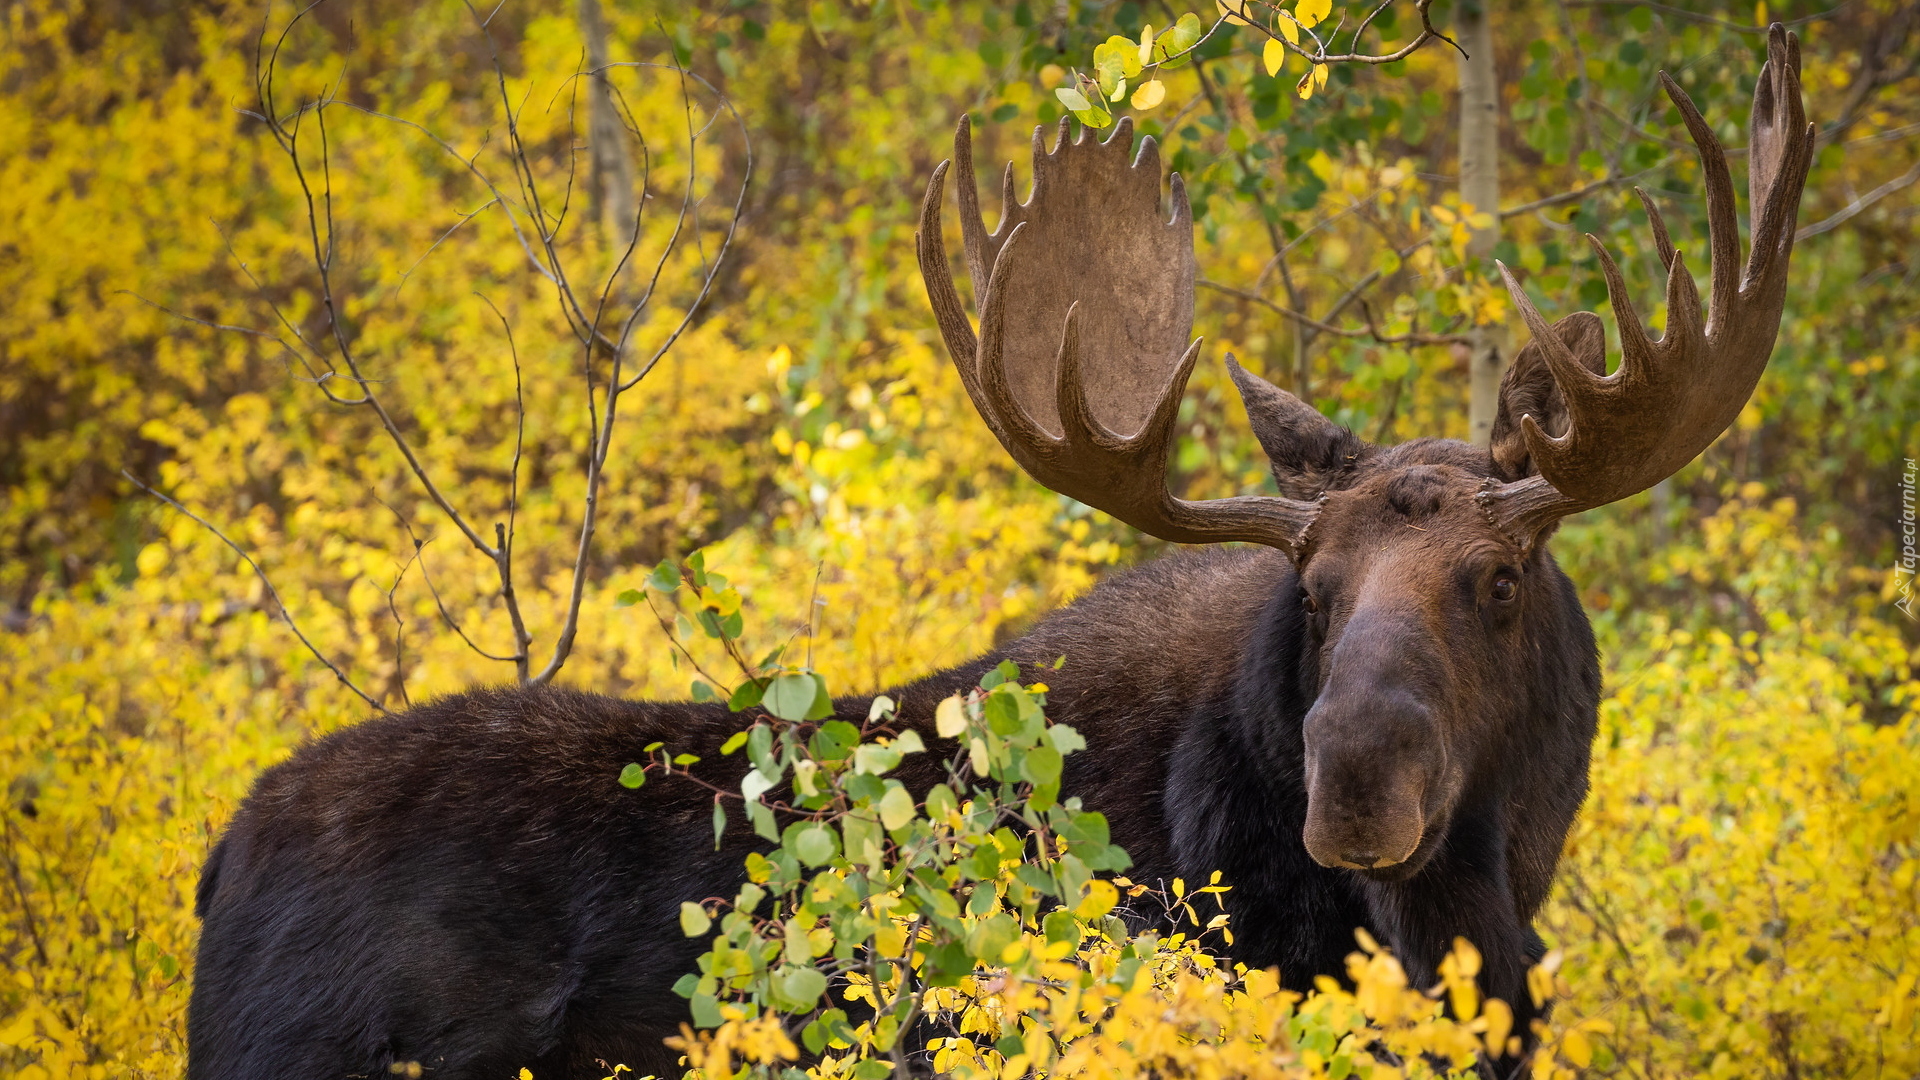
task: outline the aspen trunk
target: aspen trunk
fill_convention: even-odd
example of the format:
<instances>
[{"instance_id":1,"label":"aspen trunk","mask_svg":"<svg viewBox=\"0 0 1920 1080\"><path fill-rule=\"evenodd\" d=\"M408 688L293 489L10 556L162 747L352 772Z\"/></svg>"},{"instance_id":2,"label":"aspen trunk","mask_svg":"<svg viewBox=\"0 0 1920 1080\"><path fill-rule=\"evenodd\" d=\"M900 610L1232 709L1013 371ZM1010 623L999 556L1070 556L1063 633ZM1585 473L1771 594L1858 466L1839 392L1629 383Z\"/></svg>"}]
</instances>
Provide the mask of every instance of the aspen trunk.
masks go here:
<instances>
[{"instance_id":1,"label":"aspen trunk","mask_svg":"<svg viewBox=\"0 0 1920 1080\"><path fill-rule=\"evenodd\" d=\"M1491 28L1492 0L1466 0L1459 8L1456 21L1459 43L1468 56L1457 59L1460 90L1460 192L1462 200L1476 210L1494 215L1493 225L1485 230L1473 230L1467 253L1476 260L1488 261L1499 238L1498 203L1499 98ZM1475 325L1470 331L1470 440L1477 445L1488 445L1497 406L1498 387L1506 365L1501 349L1501 327Z\"/></svg>"},{"instance_id":2,"label":"aspen trunk","mask_svg":"<svg viewBox=\"0 0 1920 1080\"><path fill-rule=\"evenodd\" d=\"M579 20L587 55L587 68L592 73L587 80L588 123L587 137L591 172L588 188L591 211L610 247L622 250L631 240L635 223L634 169L626 132L618 114L605 68L609 63L608 33L599 0L579 0Z\"/></svg>"}]
</instances>

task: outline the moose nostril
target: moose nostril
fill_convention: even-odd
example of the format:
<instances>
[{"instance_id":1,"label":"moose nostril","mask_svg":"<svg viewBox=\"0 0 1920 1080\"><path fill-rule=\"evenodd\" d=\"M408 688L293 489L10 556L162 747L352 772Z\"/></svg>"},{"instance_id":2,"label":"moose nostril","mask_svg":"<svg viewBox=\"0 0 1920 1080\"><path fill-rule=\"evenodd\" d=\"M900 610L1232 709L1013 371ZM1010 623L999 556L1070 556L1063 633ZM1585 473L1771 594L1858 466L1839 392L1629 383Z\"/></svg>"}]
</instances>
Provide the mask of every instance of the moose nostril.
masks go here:
<instances>
[{"instance_id":1,"label":"moose nostril","mask_svg":"<svg viewBox=\"0 0 1920 1080\"><path fill-rule=\"evenodd\" d=\"M1342 860L1349 864L1361 868L1372 868L1380 859L1374 852L1347 852L1342 855Z\"/></svg>"}]
</instances>

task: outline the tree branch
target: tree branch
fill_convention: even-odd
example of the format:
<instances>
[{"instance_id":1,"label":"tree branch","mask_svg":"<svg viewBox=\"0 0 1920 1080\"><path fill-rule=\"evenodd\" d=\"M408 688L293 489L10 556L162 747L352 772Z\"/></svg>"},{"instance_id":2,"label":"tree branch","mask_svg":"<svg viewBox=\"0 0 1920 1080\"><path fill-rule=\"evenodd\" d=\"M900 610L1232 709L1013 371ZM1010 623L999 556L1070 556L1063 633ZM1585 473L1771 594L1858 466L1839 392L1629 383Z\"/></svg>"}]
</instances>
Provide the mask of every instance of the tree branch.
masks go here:
<instances>
[{"instance_id":1,"label":"tree branch","mask_svg":"<svg viewBox=\"0 0 1920 1080\"><path fill-rule=\"evenodd\" d=\"M1828 232L1838 227L1878 202L1920 181L1920 162L1917 163L1901 176L1887 182L1859 197L1846 207L1827 218L1799 229L1795 235L1795 242Z\"/></svg>"},{"instance_id":2,"label":"tree branch","mask_svg":"<svg viewBox=\"0 0 1920 1080\"><path fill-rule=\"evenodd\" d=\"M309 640L300 629L266 573L244 549L215 526L174 499L142 482L129 471L123 468L120 474L137 487L170 506L205 528L240 557L253 571L291 631L306 649L335 676L340 683L382 714L391 715L389 710L352 682L350 678Z\"/></svg>"}]
</instances>

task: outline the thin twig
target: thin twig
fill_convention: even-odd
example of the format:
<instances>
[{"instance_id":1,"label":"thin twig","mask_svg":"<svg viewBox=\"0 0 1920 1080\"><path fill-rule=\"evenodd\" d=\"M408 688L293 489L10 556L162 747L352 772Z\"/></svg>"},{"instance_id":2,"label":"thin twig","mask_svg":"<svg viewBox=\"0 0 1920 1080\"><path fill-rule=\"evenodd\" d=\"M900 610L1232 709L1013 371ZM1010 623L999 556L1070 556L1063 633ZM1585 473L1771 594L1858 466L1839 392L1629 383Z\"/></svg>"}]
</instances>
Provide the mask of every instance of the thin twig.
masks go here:
<instances>
[{"instance_id":1,"label":"thin twig","mask_svg":"<svg viewBox=\"0 0 1920 1080\"><path fill-rule=\"evenodd\" d=\"M1831 231L1883 199L1920 181L1920 162L1917 163L1901 176L1887 182L1859 197L1846 207L1827 218L1798 230L1795 235L1796 242Z\"/></svg>"},{"instance_id":2,"label":"thin twig","mask_svg":"<svg viewBox=\"0 0 1920 1080\"><path fill-rule=\"evenodd\" d=\"M1321 332L1347 338L1369 337L1381 344L1414 344L1431 345L1465 343L1470 339L1467 335L1446 333L1437 334L1412 331L1397 334L1382 332L1374 321L1369 307L1361 302L1367 322L1364 327L1343 327L1328 323L1275 303L1258 294L1207 279L1198 279L1197 285L1261 305L1299 325ZM1357 289L1372 283L1365 282L1343 298L1341 306L1357 297Z\"/></svg>"},{"instance_id":3,"label":"thin twig","mask_svg":"<svg viewBox=\"0 0 1920 1080\"><path fill-rule=\"evenodd\" d=\"M1740 23L1694 12L1666 4L1641 0L1568 0L1569 6L1596 7L1632 7L1641 6L1688 21L1715 26L1738 33L1759 35L1769 32L1767 27ZM1785 26L1794 27L1833 17L1852 5L1853 0L1848 0L1828 10L1792 20L1777 20Z\"/></svg>"},{"instance_id":4,"label":"thin twig","mask_svg":"<svg viewBox=\"0 0 1920 1080\"><path fill-rule=\"evenodd\" d=\"M170 506L205 528L237 554L253 571L291 631L309 652L334 674L338 681L382 714L391 715L390 711L352 682L345 673L319 650L301 631L266 573L249 553L215 526L174 499L142 482L129 471L123 468L120 474L137 487Z\"/></svg>"},{"instance_id":5,"label":"thin twig","mask_svg":"<svg viewBox=\"0 0 1920 1080\"><path fill-rule=\"evenodd\" d=\"M521 365L511 323L490 298L476 293L500 320L509 348L515 379L516 424L514 450L510 466L510 479L506 523L496 523L496 571L501 587L501 596L509 616L514 642L514 654L511 659L516 664L516 677L523 682L527 680L529 671L529 647L533 639L526 626L513 584L512 563L517 522L518 482L523 453L525 421L525 406Z\"/></svg>"},{"instance_id":6,"label":"thin twig","mask_svg":"<svg viewBox=\"0 0 1920 1080\"><path fill-rule=\"evenodd\" d=\"M395 625L395 681L398 687L403 705L410 708L411 702L406 686L404 651L404 621L397 609L396 594L405 574L419 556L419 548L417 544L414 551L400 568L392 585L386 592L389 611Z\"/></svg>"},{"instance_id":7,"label":"thin twig","mask_svg":"<svg viewBox=\"0 0 1920 1080\"><path fill-rule=\"evenodd\" d=\"M1667 167L1675 160L1670 156L1655 164L1632 174L1622 175L1612 174L1572 190L1499 210L1498 215L1501 219L1577 201L1596 191L1629 183Z\"/></svg>"},{"instance_id":8,"label":"thin twig","mask_svg":"<svg viewBox=\"0 0 1920 1080\"><path fill-rule=\"evenodd\" d=\"M1251 13L1246 0L1241 0L1237 5L1232 5L1232 14L1314 65L1328 65L1339 63L1389 64L1405 58L1432 40L1441 40L1454 47L1463 57L1467 55L1458 43L1432 26L1429 8L1434 0L1417 0L1415 6L1422 23L1421 33L1405 46L1386 54L1366 54L1355 52L1360 35L1372 21L1378 10L1370 13L1350 43L1349 51L1342 54L1331 54L1326 51L1326 45L1312 28L1302 26L1274 4L1261 4L1274 10L1276 18L1285 18L1293 21L1299 32L1314 42L1314 48L1310 50L1267 25ZM1327 40L1336 38L1340 28L1338 24Z\"/></svg>"}]
</instances>

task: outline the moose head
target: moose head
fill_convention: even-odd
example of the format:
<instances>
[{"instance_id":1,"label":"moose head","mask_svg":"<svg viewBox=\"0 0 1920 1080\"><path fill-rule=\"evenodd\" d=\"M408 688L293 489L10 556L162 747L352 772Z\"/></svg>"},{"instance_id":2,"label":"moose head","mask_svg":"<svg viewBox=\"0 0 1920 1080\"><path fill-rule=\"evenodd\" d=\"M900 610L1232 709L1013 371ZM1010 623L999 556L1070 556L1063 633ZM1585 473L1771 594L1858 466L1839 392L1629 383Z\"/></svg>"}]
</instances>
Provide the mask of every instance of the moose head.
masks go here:
<instances>
[{"instance_id":1,"label":"moose head","mask_svg":"<svg viewBox=\"0 0 1920 1080\"><path fill-rule=\"evenodd\" d=\"M922 209L917 252L939 327L970 397L1005 449L1036 481L1157 537L1183 543L1251 542L1282 550L1292 563L1317 691L1303 724L1308 802L1303 841L1315 861L1391 880L1415 874L1438 845L1465 786L1502 741L1497 722L1539 635L1578 603L1545 546L1561 518L1642 492L1682 468L1723 432L1744 407L1767 363L1781 319L1797 211L1814 144L1800 101L1798 41L1776 24L1755 92L1750 128L1750 254L1742 264L1735 199L1723 149L1687 95L1662 72L1661 83L1686 123L1702 162L1708 206L1711 282L1705 319L1693 278L1650 198L1640 193L1667 276L1666 332L1654 339L1639 319L1618 266L1592 236L1623 345L1618 370L1607 373L1604 332L1596 314L1576 313L1549 327L1505 266L1499 268L1532 337L1505 375L1490 448L1437 438L1374 447L1328 420L1306 403L1226 359L1281 494L1191 502L1170 495L1165 474L1180 400L1202 345L1191 333L1195 268L1190 211L1179 176L1171 180L1171 214L1162 209L1158 147L1147 137L1128 161L1134 138L1125 119L1105 141L1069 140L1066 120L1050 152L1035 131L1033 193L1017 203L1009 164L1000 224L989 234L980 217L967 123L959 125L953 160L935 169ZM979 308L977 335L954 284L940 226L945 175L957 164L964 256Z\"/></svg>"}]
</instances>

